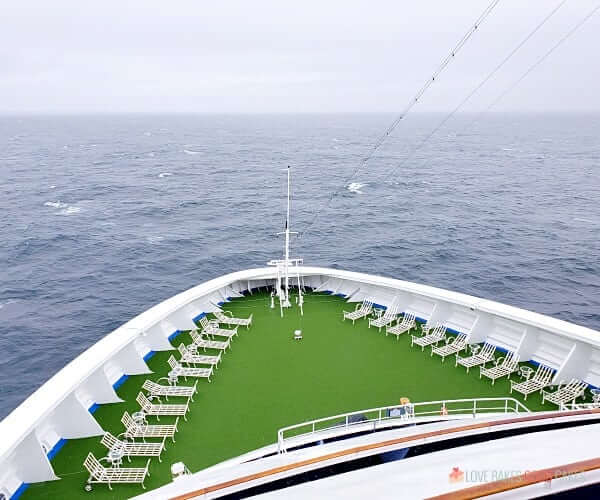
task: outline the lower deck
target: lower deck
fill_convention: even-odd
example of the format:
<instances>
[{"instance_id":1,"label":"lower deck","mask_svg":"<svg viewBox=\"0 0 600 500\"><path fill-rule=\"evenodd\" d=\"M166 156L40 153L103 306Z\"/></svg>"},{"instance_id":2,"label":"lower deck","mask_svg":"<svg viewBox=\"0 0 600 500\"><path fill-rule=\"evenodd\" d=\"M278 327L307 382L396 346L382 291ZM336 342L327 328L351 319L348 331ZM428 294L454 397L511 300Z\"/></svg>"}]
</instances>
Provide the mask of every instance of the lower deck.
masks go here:
<instances>
[{"instance_id":1,"label":"lower deck","mask_svg":"<svg viewBox=\"0 0 600 500\"><path fill-rule=\"evenodd\" d=\"M354 308L341 297L317 293L305 295L304 316L293 306L282 319L278 308L270 309L270 298L267 292L256 292L245 297L234 299L222 307L241 317L254 316L252 328L241 327L210 382L201 379L186 421L181 418L175 444L169 441L161 462L153 458L145 485L148 490L171 481L170 465L182 461L193 472L260 447L276 442L278 429L295 423L350 411L396 404L402 396L414 402L466 398L509 396L509 383L505 377L492 385L488 379L479 379L479 369L473 369L467 374L464 368L455 368L453 356L442 363L440 357L430 357L430 349L410 348L410 334L404 334L399 340L367 326L367 320L342 321L342 309ZM92 492L85 492L84 488L88 475L82 464L89 451L99 458L106 455L106 448L100 445L100 437L67 441L51 460L59 480L28 485L20 498L126 498L143 492L139 485L114 485L111 492L106 485L94 485ZM123 411L134 412L140 409L135 399L145 379L157 380L168 372L167 359L174 351L157 353L146 362L154 374L129 377L116 391L125 402L102 405L93 414L104 430L119 435L124 429L120 421ZM525 401L519 393L511 395L532 410L553 410L557 407L549 402L542 406L539 394L531 394ZM190 344L189 332L183 332L171 341L175 349L180 343ZM131 464L125 459L122 466L143 466L147 460L133 457ZM294 330L302 330L303 340L293 339ZM172 423L175 417L160 417L160 423ZM193 380L189 379L179 384L193 385ZM149 423L156 423L156 417L148 417Z\"/></svg>"}]
</instances>

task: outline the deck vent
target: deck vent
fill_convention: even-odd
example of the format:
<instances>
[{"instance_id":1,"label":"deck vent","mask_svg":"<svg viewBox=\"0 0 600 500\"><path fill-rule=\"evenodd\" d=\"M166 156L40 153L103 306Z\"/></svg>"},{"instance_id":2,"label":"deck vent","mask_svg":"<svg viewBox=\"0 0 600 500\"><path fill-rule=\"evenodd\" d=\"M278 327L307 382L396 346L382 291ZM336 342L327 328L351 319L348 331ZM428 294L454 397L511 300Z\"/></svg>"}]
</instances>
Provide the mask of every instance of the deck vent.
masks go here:
<instances>
[{"instance_id":1,"label":"deck vent","mask_svg":"<svg viewBox=\"0 0 600 500\"><path fill-rule=\"evenodd\" d=\"M172 480L175 481L184 477L191 474L190 470L187 467L183 462L178 462L171 465Z\"/></svg>"}]
</instances>

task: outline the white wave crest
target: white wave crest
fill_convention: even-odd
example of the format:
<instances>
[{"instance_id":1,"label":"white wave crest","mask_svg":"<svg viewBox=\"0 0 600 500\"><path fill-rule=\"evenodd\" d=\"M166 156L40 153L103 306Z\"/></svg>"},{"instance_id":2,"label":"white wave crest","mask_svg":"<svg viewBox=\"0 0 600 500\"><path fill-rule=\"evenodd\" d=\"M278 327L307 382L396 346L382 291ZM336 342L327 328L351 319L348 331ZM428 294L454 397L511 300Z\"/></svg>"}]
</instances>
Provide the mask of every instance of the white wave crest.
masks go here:
<instances>
[{"instance_id":1,"label":"white wave crest","mask_svg":"<svg viewBox=\"0 0 600 500\"><path fill-rule=\"evenodd\" d=\"M59 212L60 215L71 215L77 213L81 211L81 208L76 206L68 206Z\"/></svg>"},{"instance_id":2,"label":"white wave crest","mask_svg":"<svg viewBox=\"0 0 600 500\"><path fill-rule=\"evenodd\" d=\"M201 151L197 151L185 149L182 151L186 154L191 155L195 155L202 154L202 152Z\"/></svg>"},{"instance_id":3,"label":"white wave crest","mask_svg":"<svg viewBox=\"0 0 600 500\"><path fill-rule=\"evenodd\" d=\"M52 201L48 201L44 203L44 206L47 206L55 208L64 208L68 206L66 203L62 203L59 201L54 202Z\"/></svg>"},{"instance_id":4,"label":"white wave crest","mask_svg":"<svg viewBox=\"0 0 600 500\"><path fill-rule=\"evenodd\" d=\"M17 300L15 299L8 299L6 302L2 303L0 303L0 309L4 308L3 307L11 304L17 302Z\"/></svg>"},{"instance_id":5,"label":"white wave crest","mask_svg":"<svg viewBox=\"0 0 600 500\"><path fill-rule=\"evenodd\" d=\"M363 183L355 182L351 182L347 187L347 191L358 194L362 194L364 193L360 190L366 185Z\"/></svg>"},{"instance_id":6,"label":"white wave crest","mask_svg":"<svg viewBox=\"0 0 600 500\"><path fill-rule=\"evenodd\" d=\"M170 172L163 172L158 175L159 178L162 178L170 176L174 175Z\"/></svg>"},{"instance_id":7,"label":"white wave crest","mask_svg":"<svg viewBox=\"0 0 600 500\"><path fill-rule=\"evenodd\" d=\"M60 202L61 201L48 201L44 203L44 206L60 209L55 215L69 215L77 213L81 211L81 208L79 207Z\"/></svg>"}]
</instances>

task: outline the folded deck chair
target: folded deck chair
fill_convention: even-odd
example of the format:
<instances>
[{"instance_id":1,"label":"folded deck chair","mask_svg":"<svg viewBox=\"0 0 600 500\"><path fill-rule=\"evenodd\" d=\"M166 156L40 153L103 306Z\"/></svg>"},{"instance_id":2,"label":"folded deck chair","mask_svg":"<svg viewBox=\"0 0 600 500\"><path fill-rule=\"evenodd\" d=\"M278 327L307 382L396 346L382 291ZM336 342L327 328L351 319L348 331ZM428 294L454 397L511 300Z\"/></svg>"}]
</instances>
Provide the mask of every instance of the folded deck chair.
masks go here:
<instances>
[{"instance_id":1,"label":"folded deck chair","mask_svg":"<svg viewBox=\"0 0 600 500\"><path fill-rule=\"evenodd\" d=\"M151 459L148 459L145 467L141 468L120 468L104 467L96 457L90 452L87 456L83 464L90 475L86 483L86 490L90 491L93 483L99 483L108 484L109 489L112 490L112 484L119 483L126 483L141 484L145 490L144 481L149 474L148 470Z\"/></svg>"},{"instance_id":2,"label":"folded deck chair","mask_svg":"<svg viewBox=\"0 0 600 500\"><path fill-rule=\"evenodd\" d=\"M252 313L248 318L243 318L233 317L232 311L222 311L218 310L213 313L217 319L218 323L223 324L231 325L246 326L248 330L252 323L253 315Z\"/></svg>"},{"instance_id":3,"label":"folded deck chair","mask_svg":"<svg viewBox=\"0 0 600 500\"><path fill-rule=\"evenodd\" d=\"M187 379L187 377L198 378L206 378L210 382L210 378L213 372L213 365L208 368L188 367L182 366L174 357L172 354L168 359L168 363L172 370L177 376L181 376Z\"/></svg>"},{"instance_id":4,"label":"folded deck chair","mask_svg":"<svg viewBox=\"0 0 600 500\"><path fill-rule=\"evenodd\" d=\"M584 394L585 390L588 386L588 384L578 379L573 378L566 384L563 383L559 384L558 389L554 392L542 391L542 403L549 401L559 406L570 403L575 403L576 399Z\"/></svg>"},{"instance_id":5,"label":"folded deck chair","mask_svg":"<svg viewBox=\"0 0 600 500\"><path fill-rule=\"evenodd\" d=\"M203 348L204 352L208 348L212 349L216 349L224 351L230 348L231 340L229 337L222 341L211 340L202 336L204 335L198 331L191 331L190 335L195 346L199 348Z\"/></svg>"},{"instance_id":6,"label":"folded deck chair","mask_svg":"<svg viewBox=\"0 0 600 500\"><path fill-rule=\"evenodd\" d=\"M120 440L107 431L101 439L101 444L103 445L109 450L117 448L123 451L123 456L126 456L131 463L131 456L158 457L160 463L162 461L161 456L162 452L165 448L166 435L161 442L138 442L131 440Z\"/></svg>"},{"instance_id":7,"label":"folded deck chair","mask_svg":"<svg viewBox=\"0 0 600 500\"><path fill-rule=\"evenodd\" d=\"M178 423L179 417L177 417L174 424L162 424L158 425L138 424L131 417L128 412L124 412L121 421L125 428L125 432L121 434L127 438L161 438L170 437L174 443L175 441L174 436L178 429Z\"/></svg>"},{"instance_id":8,"label":"folded deck chair","mask_svg":"<svg viewBox=\"0 0 600 500\"><path fill-rule=\"evenodd\" d=\"M368 323L368 327L375 326L381 331L381 328L386 326L391 323L395 320L398 314L398 306L391 306L387 308L382 316L378 318L370 318Z\"/></svg>"},{"instance_id":9,"label":"folded deck chair","mask_svg":"<svg viewBox=\"0 0 600 500\"><path fill-rule=\"evenodd\" d=\"M411 347L416 344L416 345L421 346L422 350L427 346L436 344L445 339L446 331L446 327L440 324L438 324L430 333L424 336L419 337L411 334Z\"/></svg>"},{"instance_id":10,"label":"folded deck chair","mask_svg":"<svg viewBox=\"0 0 600 500\"><path fill-rule=\"evenodd\" d=\"M499 357L491 367L487 368L484 366L480 366L480 379L484 376L492 380L492 385L494 385L496 379L506 376L510 379L511 374L519 369L519 356L514 352L508 352L506 357Z\"/></svg>"},{"instance_id":11,"label":"folded deck chair","mask_svg":"<svg viewBox=\"0 0 600 500\"><path fill-rule=\"evenodd\" d=\"M540 392L551 383L553 375L553 370L549 367L539 364L534 375L529 379L519 383L511 380L511 386L510 393L514 390L523 394L526 401L528 394L535 392L539 390Z\"/></svg>"},{"instance_id":12,"label":"folded deck chair","mask_svg":"<svg viewBox=\"0 0 600 500\"><path fill-rule=\"evenodd\" d=\"M178 350L181 355L180 363L185 364L192 364L213 365L216 369L221 360L221 356L222 352L219 352L217 356L207 355L198 355L196 351L197 348L194 343L187 347L183 344L179 344Z\"/></svg>"},{"instance_id":13,"label":"folded deck chair","mask_svg":"<svg viewBox=\"0 0 600 500\"><path fill-rule=\"evenodd\" d=\"M159 402L157 403L150 400L143 392L139 392L136 398L136 400L140 406L141 410L147 415L152 416L156 416L159 421L161 416L183 416L186 421L187 419L186 415L189 409L189 398L186 403L176 404L163 404L158 397L152 398Z\"/></svg>"},{"instance_id":14,"label":"folded deck chair","mask_svg":"<svg viewBox=\"0 0 600 500\"><path fill-rule=\"evenodd\" d=\"M238 326L233 329L228 329L220 328L219 324L216 320L210 321L205 317L200 319L200 325L202 329L202 333L207 335L211 337L218 336L225 337L230 339L237 334Z\"/></svg>"},{"instance_id":15,"label":"folded deck chair","mask_svg":"<svg viewBox=\"0 0 600 500\"><path fill-rule=\"evenodd\" d=\"M455 367L459 365L464 366L468 373L470 368L476 366L483 365L488 362L494 359L494 355L497 347L492 344L486 342L477 354L472 355L468 357L460 357L458 353L456 355L456 360Z\"/></svg>"},{"instance_id":16,"label":"folded deck chair","mask_svg":"<svg viewBox=\"0 0 600 500\"><path fill-rule=\"evenodd\" d=\"M197 382L192 386L181 386L177 385L173 386L169 385L165 386L149 380L146 380L142 386L142 388L148 392L152 396L164 396L167 401L169 396L176 397L185 397L193 401L193 396L196 392Z\"/></svg>"},{"instance_id":17,"label":"folded deck chair","mask_svg":"<svg viewBox=\"0 0 600 500\"><path fill-rule=\"evenodd\" d=\"M395 325L386 325L386 335L391 334L396 335L398 341L400 335L409 331L416 326L416 317L415 313L406 312L402 318L398 318Z\"/></svg>"},{"instance_id":18,"label":"folded deck chair","mask_svg":"<svg viewBox=\"0 0 600 500\"><path fill-rule=\"evenodd\" d=\"M447 338L445 344L440 347L432 346L431 357L435 354L442 357L442 362L445 362L445 357L451 355L456 354L463 350L467 347L467 334L459 334L458 336L451 338Z\"/></svg>"},{"instance_id":19,"label":"folded deck chair","mask_svg":"<svg viewBox=\"0 0 600 500\"><path fill-rule=\"evenodd\" d=\"M355 310L350 312L343 310L343 320L347 319L351 319L354 325L355 320L360 319L367 316L372 313L373 307L373 300L363 300L363 302L356 305Z\"/></svg>"}]
</instances>

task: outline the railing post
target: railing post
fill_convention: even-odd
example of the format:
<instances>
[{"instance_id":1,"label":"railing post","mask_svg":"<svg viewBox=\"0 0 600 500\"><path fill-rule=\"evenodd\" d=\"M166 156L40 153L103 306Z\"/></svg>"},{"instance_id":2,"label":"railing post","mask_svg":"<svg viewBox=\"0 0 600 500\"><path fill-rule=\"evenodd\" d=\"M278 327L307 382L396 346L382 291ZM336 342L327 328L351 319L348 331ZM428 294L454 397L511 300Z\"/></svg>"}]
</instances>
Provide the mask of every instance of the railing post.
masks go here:
<instances>
[{"instance_id":1,"label":"railing post","mask_svg":"<svg viewBox=\"0 0 600 500\"><path fill-rule=\"evenodd\" d=\"M347 429L348 427L348 415L346 415L345 420L345 425Z\"/></svg>"},{"instance_id":2,"label":"railing post","mask_svg":"<svg viewBox=\"0 0 600 500\"><path fill-rule=\"evenodd\" d=\"M505 399L505 413L508 413L508 399Z\"/></svg>"},{"instance_id":3,"label":"railing post","mask_svg":"<svg viewBox=\"0 0 600 500\"><path fill-rule=\"evenodd\" d=\"M473 418L477 417L476 416L477 402L477 401L475 398L473 401Z\"/></svg>"},{"instance_id":4,"label":"railing post","mask_svg":"<svg viewBox=\"0 0 600 500\"><path fill-rule=\"evenodd\" d=\"M316 433L315 432L315 423L313 420L312 425L312 434Z\"/></svg>"}]
</instances>

